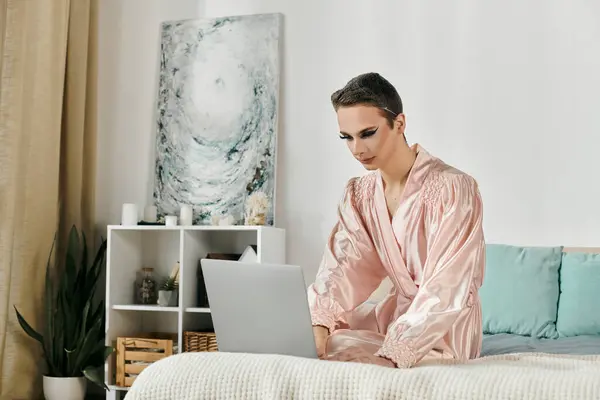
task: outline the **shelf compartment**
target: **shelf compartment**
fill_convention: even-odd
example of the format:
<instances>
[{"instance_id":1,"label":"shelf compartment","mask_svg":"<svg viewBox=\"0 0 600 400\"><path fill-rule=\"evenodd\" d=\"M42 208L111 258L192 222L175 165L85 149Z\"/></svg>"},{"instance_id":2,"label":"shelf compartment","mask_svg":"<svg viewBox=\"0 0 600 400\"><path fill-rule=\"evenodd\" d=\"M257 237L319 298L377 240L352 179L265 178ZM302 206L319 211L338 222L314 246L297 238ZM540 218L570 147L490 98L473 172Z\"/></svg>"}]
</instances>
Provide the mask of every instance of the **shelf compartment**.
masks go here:
<instances>
[{"instance_id":1,"label":"shelf compartment","mask_svg":"<svg viewBox=\"0 0 600 400\"><path fill-rule=\"evenodd\" d=\"M279 228L260 226L178 226L172 227L143 225L139 226L129 226L109 225L108 230L107 268L106 275L106 344L116 346L117 337L127 337L152 332L163 332L173 334L177 345L176 353L183 352L183 336L185 331L206 332L214 331L210 309L204 300L199 302L197 294L199 261L211 253L229 253L242 254L249 245L256 246L257 256L256 261L264 263L285 263L285 231ZM178 307L166 307L136 304L135 295L135 282L144 267L153 268L157 285L161 284L162 279L170 274L178 261L180 265ZM112 399L127 391L126 387L116 385L116 356L109 357L105 366L105 381L111 390L106 395Z\"/></svg>"}]
</instances>

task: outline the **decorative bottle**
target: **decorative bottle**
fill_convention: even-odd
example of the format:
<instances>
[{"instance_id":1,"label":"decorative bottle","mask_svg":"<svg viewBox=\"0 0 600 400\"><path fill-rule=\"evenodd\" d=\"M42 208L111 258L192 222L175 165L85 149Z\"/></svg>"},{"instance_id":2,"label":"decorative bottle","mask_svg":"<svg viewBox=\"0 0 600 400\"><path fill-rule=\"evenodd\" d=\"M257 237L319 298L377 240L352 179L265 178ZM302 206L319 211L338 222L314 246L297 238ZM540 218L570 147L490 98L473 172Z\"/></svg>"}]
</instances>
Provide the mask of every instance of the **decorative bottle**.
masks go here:
<instances>
[{"instance_id":1,"label":"decorative bottle","mask_svg":"<svg viewBox=\"0 0 600 400\"><path fill-rule=\"evenodd\" d=\"M156 282L153 276L153 268L142 268L142 276L137 285L136 298L138 304L147 305L156 305L158 298L158 292Z\"/></svg>"}]
</instances>

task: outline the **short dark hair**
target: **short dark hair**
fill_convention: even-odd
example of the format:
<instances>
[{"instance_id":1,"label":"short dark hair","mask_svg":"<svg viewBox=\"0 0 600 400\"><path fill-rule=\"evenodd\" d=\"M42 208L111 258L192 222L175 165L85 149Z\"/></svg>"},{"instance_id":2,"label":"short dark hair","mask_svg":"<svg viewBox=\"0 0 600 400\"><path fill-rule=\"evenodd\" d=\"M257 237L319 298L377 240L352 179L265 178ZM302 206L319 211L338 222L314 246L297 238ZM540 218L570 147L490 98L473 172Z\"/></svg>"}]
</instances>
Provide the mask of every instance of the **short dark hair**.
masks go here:
<instances>
[{"instance_id":1,"label":"short dark hair","mask_svg":"<svg viewBox=\"0 0 600 400\"><path fill-rule=\"evenodd\" d=\"M331 102L336 112L341 107L347 107L359 105L370 105L374 107L379 108L391 127L392 127L396 116L403 113L403 106L402 101L395 87L378 73L371 72L359 75L353 78L342 88L334 92L331 96Z\"/></svg>"}]
</instances>

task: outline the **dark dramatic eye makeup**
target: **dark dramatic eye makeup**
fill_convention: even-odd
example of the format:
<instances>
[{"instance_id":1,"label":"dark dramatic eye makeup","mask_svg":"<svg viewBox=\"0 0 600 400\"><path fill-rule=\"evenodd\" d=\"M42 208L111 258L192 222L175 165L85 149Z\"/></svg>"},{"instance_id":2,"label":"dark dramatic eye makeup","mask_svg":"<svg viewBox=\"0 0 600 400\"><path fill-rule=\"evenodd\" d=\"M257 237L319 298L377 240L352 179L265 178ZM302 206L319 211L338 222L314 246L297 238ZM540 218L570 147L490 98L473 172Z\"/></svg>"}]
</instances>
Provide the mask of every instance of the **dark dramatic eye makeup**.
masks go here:
<instances>
[{"instance_id":1,"label":"dark dramatic eye makeup","mask_svg":"<svg viewBox=\"0 0 600 400\"><path fill-rule=\"evenodd\" d=\"M368 128L364 130L359 133L359 138L364 139L372 136L375 135L378 130L378 126L377 128ZM339 137L343 140L353 140L352 136L342 133L341 133Z\"/></svg>"},{"instance_id":2,"label":"dark dramatic eye makeup","mask_svg":"<svg viewBox=\"0 0 600 400\"><path fill-rule=\"evenodd\" d=\"M372 129L362 132L360 135L361 138L366 138L372 136L377 132L378 128L374 129Z\"/></svg>"}]
</instances>

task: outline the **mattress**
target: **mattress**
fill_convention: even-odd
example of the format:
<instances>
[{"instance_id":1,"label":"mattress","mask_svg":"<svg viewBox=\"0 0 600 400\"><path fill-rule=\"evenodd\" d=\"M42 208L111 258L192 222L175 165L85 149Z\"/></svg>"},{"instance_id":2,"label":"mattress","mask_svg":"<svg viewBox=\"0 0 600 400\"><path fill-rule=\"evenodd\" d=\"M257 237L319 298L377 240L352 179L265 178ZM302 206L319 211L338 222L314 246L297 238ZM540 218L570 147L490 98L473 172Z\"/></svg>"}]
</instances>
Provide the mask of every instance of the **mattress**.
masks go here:
<instances>
[{"instance_id":1,"label":"mattress","mask_svg":"<svg viewBox=\"0 0 600 400\"><path fill-rule=\"evenodd\" d=\"M330 362L313 359L285 356L236 353L203 352L177 354L157 361L144 370L134 382L126 396L125 400L192 400L205 399L218 400L241 399L254 400L277 399L311 400L317 398L323 400L356 399L403 400L499 400L516 399L577 400L600 399L600 355L569 355L529 353L499 355L479 358L465 363L454 360L433 360L410 369L396 369L357 363Z\"/></svg>"},{"instance_id":2,"label":"mattress","mask_svg":"<svg viewBox=\"0 0 600 400\"><path fill-rule=\"evenodd\" d=\"M600 336L583 336L569 337L554 339L538 339L524 336L509 334L497 334L493 335L484 335L481 356L488 356L515 353L540 353L561 354L584 355L600 355Z\"/></svg>"}]
</instances>

